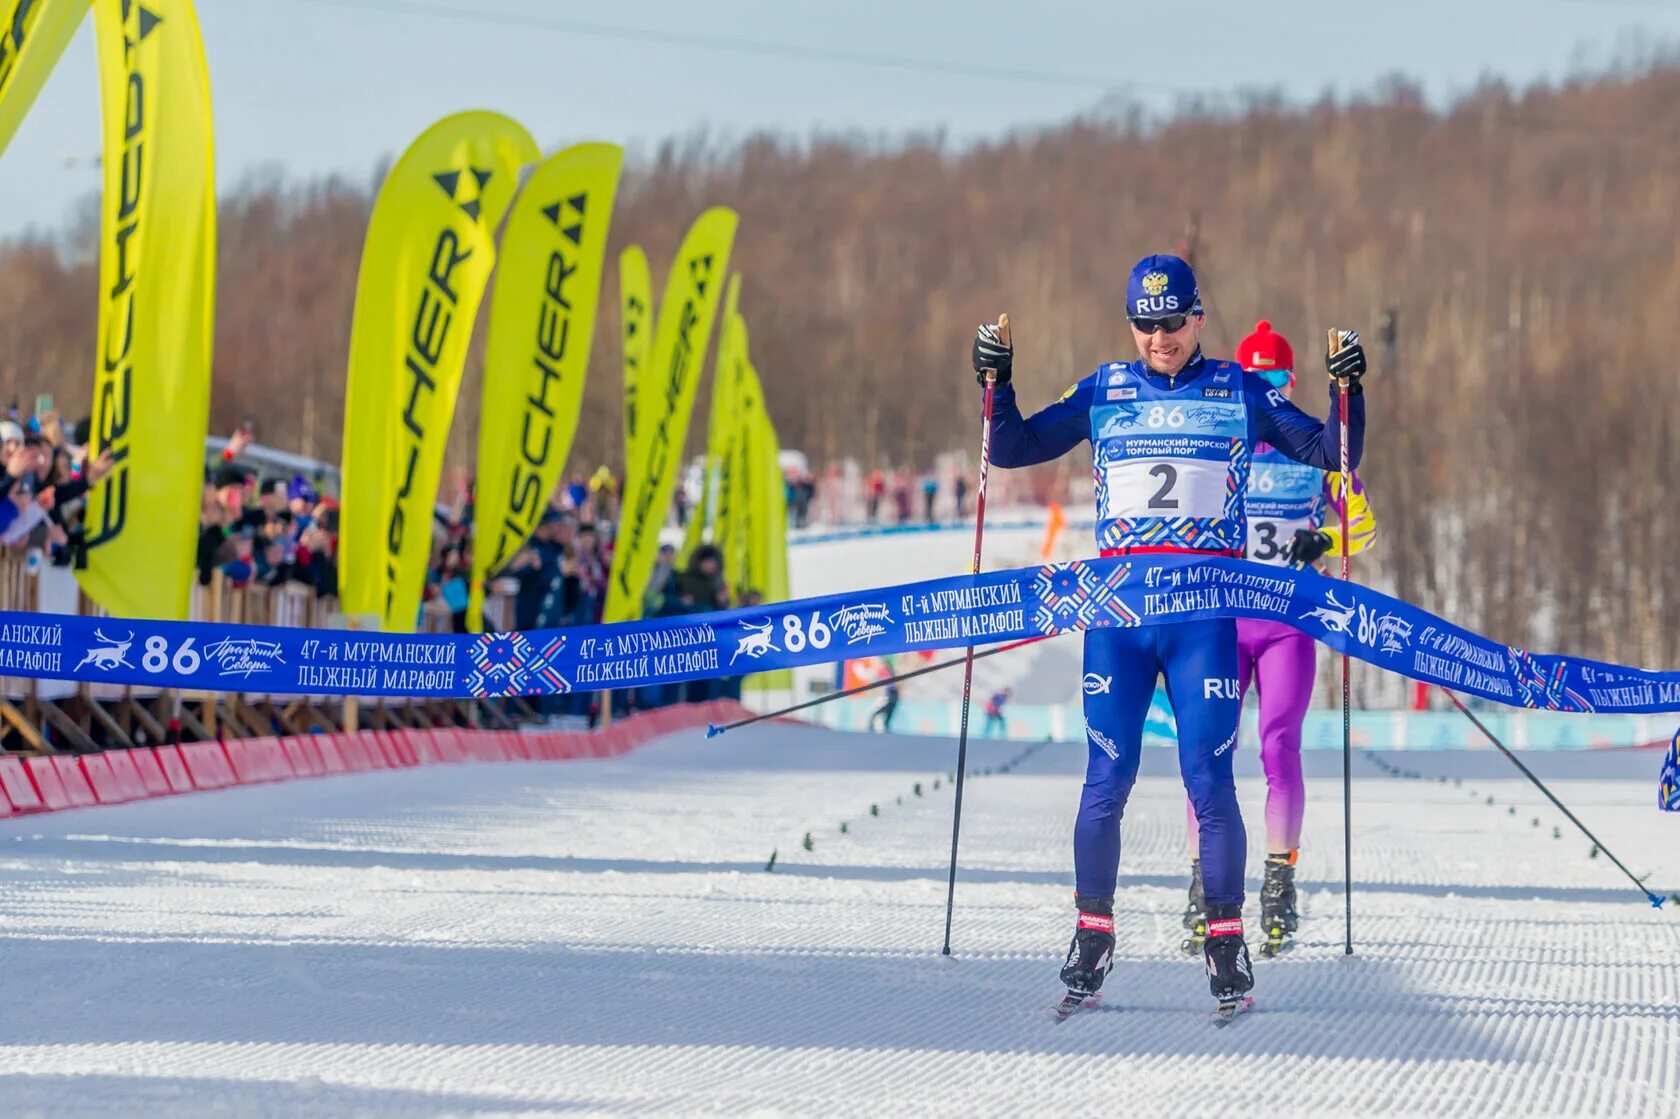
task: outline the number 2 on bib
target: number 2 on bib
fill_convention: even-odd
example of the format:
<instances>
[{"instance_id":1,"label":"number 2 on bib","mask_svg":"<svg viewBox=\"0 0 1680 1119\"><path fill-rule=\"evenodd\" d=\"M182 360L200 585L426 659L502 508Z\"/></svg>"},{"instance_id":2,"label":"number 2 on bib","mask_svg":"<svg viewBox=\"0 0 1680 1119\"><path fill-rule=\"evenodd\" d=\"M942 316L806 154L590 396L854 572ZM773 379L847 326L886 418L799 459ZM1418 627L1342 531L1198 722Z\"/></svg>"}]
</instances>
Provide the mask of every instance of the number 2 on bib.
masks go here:
<instances>
[{"instance_id":1,"label":"number 2 on bib","mask_svg":"<svg viewBox=\"0 0 1680 1119\"><path fill-rule=\"evenodd\" d=\"M1178 510L1180 501L1169 496L1178 480L1178 471L1169 463L1160 463L1150 468L1149 475L1162 479L1160 489L1149 499L1149 509L1154 510Z\"/></svg>"}]
</instances>

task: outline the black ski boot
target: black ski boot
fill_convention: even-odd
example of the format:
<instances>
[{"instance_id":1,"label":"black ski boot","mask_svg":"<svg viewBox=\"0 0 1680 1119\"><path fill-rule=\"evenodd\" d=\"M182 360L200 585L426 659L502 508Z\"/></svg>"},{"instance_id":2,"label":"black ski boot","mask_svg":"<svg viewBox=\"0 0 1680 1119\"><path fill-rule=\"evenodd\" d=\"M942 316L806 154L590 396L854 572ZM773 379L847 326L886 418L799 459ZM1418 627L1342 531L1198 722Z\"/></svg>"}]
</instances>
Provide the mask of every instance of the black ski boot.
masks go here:
<instances>
[{"instance_id":1,"label":"black ski boot","mask_svg":"<svg viewBox=\"0 0 1680 1119\"><path fill-rule=\"evenodd\" d=\"M1265 876L1262 892L1262 918L1261 925L1265 940L1260 949L1261 956L1269 958L1276 957L1288 949L1298 925L1298 914L1296 909L1295 868L1292 854L1269 854L1265 863Z\"/></svg>"},{"instance_id":2,"label":"black ski boot","mask_svg":"<svg viewBox=\"0 0 1680 1119\"><path fill-rule=\"evenodd\" d=\"M1099 991L1106 976L1113 967L1114 929L1111 899L1102 899L1078 897L1076 901L1079 913L1076 931L1060 974L1061 981L1067 986L1067 994L1055 1011L1059 1018L1064 1019Z\"/></svg>"},{"instance_id":3,"label":"black ski boot","mask_svg":"<svg viewBox=\"0 0 1680 1119\"><path fill-rule=\"evenodd\" d=\"M1219 1013L1228 1019L1244 1004L1247 993L1253 986L1253 974L1248 951L1244 940L1240 904L1209 907L1207 935L1204 945L1204 958L1212 995L1219 1001Z\"/></svg>"},{"instance_id":4,"label":"black ski boot","mask_svg":"<svg viewBox=\"0 0 1680 1119\"><path fill-rule=\"evenodd\" d=\"M1191 881L1189 887L1187 905L1183 915L1183 926L1187 933L1181 944L1181 950L1187 955L1193 956L1201 952L1207 929L1207 919L1200 860L1193 860Z\"/></svg>"}]
</instances>

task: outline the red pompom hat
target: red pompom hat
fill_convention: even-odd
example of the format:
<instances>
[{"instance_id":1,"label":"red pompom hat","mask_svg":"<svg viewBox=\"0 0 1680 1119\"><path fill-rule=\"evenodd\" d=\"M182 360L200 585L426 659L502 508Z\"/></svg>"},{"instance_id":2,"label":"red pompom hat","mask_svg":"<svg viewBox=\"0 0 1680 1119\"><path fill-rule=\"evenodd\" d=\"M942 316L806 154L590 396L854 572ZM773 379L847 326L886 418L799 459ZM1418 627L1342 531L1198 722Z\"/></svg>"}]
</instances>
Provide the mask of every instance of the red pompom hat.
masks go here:
<instances>
[{"instance_id":1,"label":"red pompom hat","mask_svg":"<svg viewBox=\"0 0 1680 1119\"><path fill-rule=\"evenodd\" d=\"M1290 382L1294 381L1293 372L1294 358L1292 348L1286 338L1273 330L1270 321L1261 320L1257 323L1254 331L1240 342L1236 350L1236 361L1246 369L1260 371L1283 370L1291 371Z\"/></svg>"}]
</instances>

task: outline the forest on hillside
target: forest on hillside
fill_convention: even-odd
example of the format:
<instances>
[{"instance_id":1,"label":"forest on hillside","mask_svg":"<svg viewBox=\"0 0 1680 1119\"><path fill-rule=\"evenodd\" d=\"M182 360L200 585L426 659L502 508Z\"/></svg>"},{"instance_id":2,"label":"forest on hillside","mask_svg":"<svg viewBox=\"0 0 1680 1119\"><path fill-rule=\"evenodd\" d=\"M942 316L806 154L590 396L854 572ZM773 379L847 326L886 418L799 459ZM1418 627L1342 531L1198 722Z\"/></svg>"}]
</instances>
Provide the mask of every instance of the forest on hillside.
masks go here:
<instances>
[{"instance_id":1,"label":"forest on hillside","mask_svg":"<svg viewBox=\"0 0 1680 1119\"><path fill-rule=\"evenodd\" d=\"M1318 379L1325 326L1360 328L1373 356L1366 479L1381 526L1369 573L1405 598L1510 642L1639 664L1680 664L1680 526L1674 495L1680 463L1680 67L1661 65L1519 92L1491 83L1437 111L1402 81L1353 103L1290 106L1256 96L1238 110L1187 109L1162 122L1115 112L960 150L930 139L756 136L734 144L677 140L626 168L608 258L629 242L647 248L657 289L687 223L708 204L730 204L743 216L735 257L754 359L784 445L805 450L817 464L851 456L865 466L923 462L976 441L977 398L967 360L973 325L1008 310L1017 341L1016 380L1026 407L1040 406L1104 360L1134 357L1119 308L1128 266L1146 252L1190 254L1203 281L1209 350L1225 356L1261 316L1294 339L1309 409L1323 411ZM213 431L254 416L261 442L336 462L355 277L375 182L251 180L221 200ZM24 402L47 390L70 417L91 389L96 309L93 229L86 220L58 234L0 243L0 396ZM621 464L616 279L609 267L574 465ZM477 434L478 356L474 352L451 437L452 461L470 464ZM690 446L704 435L704 390Z\"/></svg>"}]
</instances>

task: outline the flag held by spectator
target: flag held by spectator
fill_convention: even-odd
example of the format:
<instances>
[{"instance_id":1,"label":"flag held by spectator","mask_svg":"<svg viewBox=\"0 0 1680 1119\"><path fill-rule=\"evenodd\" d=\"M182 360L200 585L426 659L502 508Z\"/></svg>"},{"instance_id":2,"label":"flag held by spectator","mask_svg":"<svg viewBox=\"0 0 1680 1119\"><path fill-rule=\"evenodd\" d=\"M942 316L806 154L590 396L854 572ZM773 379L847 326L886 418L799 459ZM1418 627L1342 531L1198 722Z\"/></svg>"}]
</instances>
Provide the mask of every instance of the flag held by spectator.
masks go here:
<instances>
[{"instance_id":1,"label":"flag held by spectator","mask_svg":"<svg viewBox=\"0 0 1680 1119\"><path fill-rule=\"evenodd\" d=\"M0 153L4 151L38 95L90 6L90 0L12 0L0 5L0 78Z\"/></svg>"},{"instance_id":2,"label":"flag held by spectator","mask_svg":"<svg viewBox=\"0 0 1680 1119\"><path fill-rule=\"evenodd\" d=\"M624 412L623 416L626 478L637 459L635 443L637 431L636 392L641 371L646 368L653 340L653 319L650 272L645 252L638 246L631 245L622 251L619 260L622 354L624 385Z\"/></svg>"},{"instance_id":3,"label":"flag held by spectator","mask_svg":"<svg viewBox=\"0 0 1680 1119\"><path fill-rule=\"evenodd\" d=\"M638 381L637 452L629 467L609 585L604 620L610 623L637 619L642 611L643 595L657 556L659 531L670 507L701 372L723 288L738 219L734 211L717 206L703 213L690 229L671 268L659 310L649 362Z\"/></svg>"},{"instance_id":4,"label":"flag held by spectator","mask_svg":"<svg viewBox=\"0 0 1680 1119\"><path fill-rule=\"evenodd\" d=\"M502 241L489 322L479 436L471 598L466 620L473 633L482 629L483 581L503 568L534 531L560 479L576 430L594 332L609 224L622 160L622 149L610 143L585 143L564 150L547 159L528 180L511 210Z\"/></svg>"},{"instance_id":5,"label":"flag held by spectator","mask_svg":"<svg viewBox=\"0 0 1680 1119\"><path fill-rule=\"evenodd\" d=\"M339 554L341 603L347 616L380 618L386 632L414 631L433 542L434 511L446 442L477 309L495 261L494 233L514 196L521 167L540 158L539 149L522 126L502 114L478 111L455 114L434 124L409 147L381 185L369 222L358 278L346 390Z\"/></svg>"},{"instance_id":6,"label":"flag held by spectator","mask_svg":"<svg viewBox=\"0 0 1680 1119\"><path fill-rule=\"evenodd\" d=\"M117 616L181 620L188 618L202 488L211 378L216 236L212 118L207 65L191 0L146 0L132 4L100 3L94 11L102 95L103 172L98 335L90 455L111 451L114 466L106 484L90 493L86 522L87 565L78 578L91 598Z\"/></svg>"}]
</instances>

